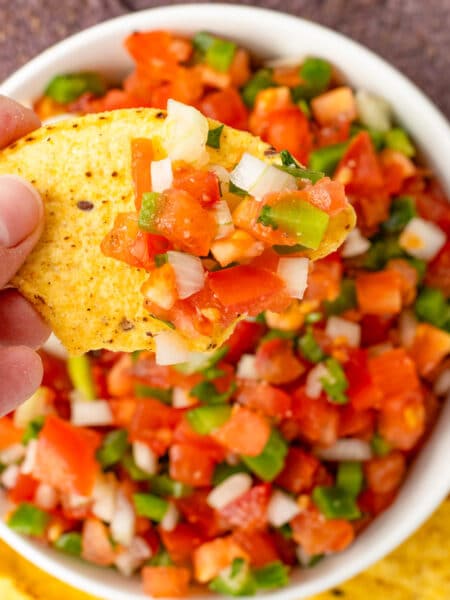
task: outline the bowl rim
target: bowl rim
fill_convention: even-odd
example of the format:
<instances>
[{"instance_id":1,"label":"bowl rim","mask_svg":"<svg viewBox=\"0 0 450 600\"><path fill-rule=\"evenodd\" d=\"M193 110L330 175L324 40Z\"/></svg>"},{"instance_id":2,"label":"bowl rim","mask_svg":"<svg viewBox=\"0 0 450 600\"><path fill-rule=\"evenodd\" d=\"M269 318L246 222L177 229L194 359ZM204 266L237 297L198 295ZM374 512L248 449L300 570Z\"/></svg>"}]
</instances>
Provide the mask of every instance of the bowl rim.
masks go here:
<instances>
[{"instance_id":1,"label":"bowl rim","mask_svg":"<svg viewBox=\"0 0 450 600\"><path fill-rule=\"evenodd\" d=\"M152 8L119 16L88 28L65 39L45 50L6 79L0 86L0 93L13 96L35 73L84 46L94 43L114 31L122 34L137 27L147 19L158 17L181 21L182 14L188 23L199 11L212 17L223 16L277 22L277 28L295 26L316 34L320 37L326 36L334 45L341 44L346 50L359 53L359 58L383 71L387 78L395 79L411 98L411 102L424 117L424 126L431 126L435 132L440 132L439 145L448 150L446 156L450 156L450 126L445 117L417 86L383 59L367 48L340 33L296 16L258 7L219 3L215 4L183 4ZM429 494L417 494L416 500L420 500L414 513L410 510L404 520L393 531L391 521L394 513L401 517L408 505L405 499L408 494L414 495L414 476L408 476L394 505L368 528L364 534L377 529L386 534L388 541L377 538L375 544L367 550L356 552L345 551L339 557L352 556L353 563L349 562L344 574L342 568L332 569L337 557L330 557L325 562L328 568L320 565L307 573L305 577L280 590L270 593L272 599L293 600L312 594L332 587L361 571L393 549L414 531L432 512L444 498L450 489L450 472L439 477L426 470L435 460L432 446L427 442L409 473L425 468L421 478L431 489ZM105 570L89 566L89 575L76 569L74 560L62 556L55 551L47 549L15 533L0 520L0 538L39 567L77 588L110 600L126 600L147 598L141 592L131 593L117 589L103 577ZM445 440L446 430L450 423L450 400L448 400L430 437L441 440L439 446L450 454L450 441ZM440 169L437 175L450 193L450 172ZM220 31L221 26L219 18L215 29Z\"/></svg>"}]
</instances>

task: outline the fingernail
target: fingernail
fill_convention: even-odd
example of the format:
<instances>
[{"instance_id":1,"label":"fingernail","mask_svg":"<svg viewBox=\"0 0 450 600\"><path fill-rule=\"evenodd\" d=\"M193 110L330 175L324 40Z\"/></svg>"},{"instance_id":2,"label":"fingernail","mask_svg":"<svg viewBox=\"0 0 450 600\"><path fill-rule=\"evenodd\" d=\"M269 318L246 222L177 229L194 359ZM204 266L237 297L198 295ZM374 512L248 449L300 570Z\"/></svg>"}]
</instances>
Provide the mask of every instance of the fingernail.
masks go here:
<instances>
[{"instance_id":1,"label":"fingernail","mask_svg":"<svg viewBox=\"0 0 450 600\"><path fill-rule=\"evenodd\" d=\"M42 201L38 193L29 182L20 177L13 175L0 176L0 246L7 247L14 247L25 239L36 229L43 215L43 208Z\"/></svg>"}]
</instances>

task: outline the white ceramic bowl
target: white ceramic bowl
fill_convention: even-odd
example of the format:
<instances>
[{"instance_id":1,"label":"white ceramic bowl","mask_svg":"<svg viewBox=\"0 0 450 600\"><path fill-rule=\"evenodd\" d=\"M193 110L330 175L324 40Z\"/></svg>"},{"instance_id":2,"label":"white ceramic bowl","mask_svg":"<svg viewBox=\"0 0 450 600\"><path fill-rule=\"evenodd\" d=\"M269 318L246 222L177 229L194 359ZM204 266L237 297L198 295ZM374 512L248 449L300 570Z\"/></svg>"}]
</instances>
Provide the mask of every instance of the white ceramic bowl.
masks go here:
<instances>
[{"instance_id":1,"label":"white ceramic bowl","mask_svg":"<svg viewBox=\"0 0 450 600\"><path fill-rule=\"evenodd\" d=\"M279 13L243 6L201 4L165 7L135 13L109 21L80 33L47 50L18 71L0 87L0 92L20 100L39 96L50 77L61 72L91 69L116 77L126 73L133 66L122 45L123 38L135 29L168 29L190 34L200 30L208 30L234 39L264 58L299 57L306 55L322 56L338 66L352 85L369 90L386 98L393 106L397 118L411 134L428 162L450 194L450 171L447 166L450 153L450 129L446 120L422 93L397 71L365 48L334 32L306 21ZM336 585L359 572L385 555L414 531L438 505L450 490L450 471L448 467L450 452L450 402L447 402L433 433L411 470L394 505L370 526L346 552L326 559L315 568L295 573L288 587L270 594L273 599L286 600L304 598ZM100 569L62 555L19 536L0 523L0 537L28 559L51 574L80 589L108 600L136 600L145 598L137 579L127 579L110 570ZM0 512L5 510L5 502L0 500Z\"/></svg>"}]
</instances>

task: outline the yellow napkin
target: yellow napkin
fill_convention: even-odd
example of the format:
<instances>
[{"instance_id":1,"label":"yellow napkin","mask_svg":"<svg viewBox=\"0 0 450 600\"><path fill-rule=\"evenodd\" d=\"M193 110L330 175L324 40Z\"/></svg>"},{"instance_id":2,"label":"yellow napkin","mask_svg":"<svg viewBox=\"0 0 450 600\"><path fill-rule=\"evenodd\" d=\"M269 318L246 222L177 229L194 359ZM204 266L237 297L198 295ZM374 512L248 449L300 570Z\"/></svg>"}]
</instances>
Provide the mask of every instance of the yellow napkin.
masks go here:
<instances>
[{"instance_id":1,"label":"yellow napkin","mask_svg":"<svg viewBox=\"0 0 450 600\"><path fill-rule=\"evenodd\" d=\"M379 600L450 600L450 500L447 500L418 532L394 552L359 576L334 589L309 600ZM0 542L0 600L98 600L93 597L75 590L44 573Z\"/></svg>"}]
</instances>

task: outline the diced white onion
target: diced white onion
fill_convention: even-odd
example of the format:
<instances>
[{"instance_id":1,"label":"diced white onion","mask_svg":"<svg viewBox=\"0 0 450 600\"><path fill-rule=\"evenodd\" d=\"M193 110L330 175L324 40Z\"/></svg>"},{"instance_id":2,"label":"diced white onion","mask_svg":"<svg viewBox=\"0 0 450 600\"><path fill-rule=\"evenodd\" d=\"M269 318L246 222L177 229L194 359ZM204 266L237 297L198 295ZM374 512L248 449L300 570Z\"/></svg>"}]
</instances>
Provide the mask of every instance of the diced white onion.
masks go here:
<instances>
[{"instance_id":1,"label":"diced white onion","mask_svg":"<svg viewBox=\"0 0 450 600\"><path fill-rule=\"evenodd\" d=\"M109 403L105 400L97 400L95 401L77 401L71 403L71 423L77 426L105 426L113 424L114 421L112 412Z\"/></svg>"},{"instance_id":2,"label":"diced white onion","mask_svg":"<svg viewBox=\"0 0 450 600\"><path fill-rule=\"evenodd\" d=\"M267 510L268 522L275 527L280 527L288 522L302 511L296 501L289 495L276 489L273 493L270 499Z\"/></svg>"},{"instance_id":3,"label":"diced white onion","mask_svg":"<svg viewBox=\"0 0 450 600\"><path fill-rule=\"evenodd\" d=\"M237 473L227 478L210 492L207 498L208 505L215 509L219 510L225 507L226 505L235 500L250 489L252 485L252 479L250 475L246 473Z\"/></svg>"},{"instance_id":4,"label":"diced white onion","mask_svg":"<svg viewBox=\"0 0 450 600\"><path fill-rule=\"evenodd\" d=\"M167 251L168 263L174 268L177 290L180 299L184 299L189 297L203 288L205 279L205 273L200 258L186 253L175 251Z\"/></svg>"},{"instance_id":5,"label":"diced white onion","mask_svg":"<svg viewBox=\"0 0 450 600\"><path fill-rule=\"evenodd\" d=\"M110 527L111 533L113 540L120 544L127 546L130 545L135 533L135 513L131 504L123 492L119 490L116 496L116 501L115 512Z\"/></svg>"},{"instance_id":6,"label":"diced white onion","mask_svg":"<svg viewBox=\"0 0 450 600\"><path fill-rule=\"evenodd\" d=\"M384 132L388 131L391 127L392 117L392 110L388 102L383 98L363 90L358 90L355 95L356 102L359 119L361 123L371 128Z\"/></svg>"},{"instance_id":7,"label":"diced white onion","mask_svg":"<svg viewBox=\"0 0 450 600\"><path fill-rule=\"evenodd\" d=\"M146 443L138 441L134 441L132 445L132 451L134 460L136 464L141 470L150 475L154 475L157 471L158 467L158 457L153 451Z\"/></svg>"},{"instance_id":8,"label":"diced white onion","mask_svg":"<svg viewBox=\"0 0 450 600\"><path fill-rule=\"evenodd\" d=\"M34 497L34 503L40 508L44 510L53 510L57 506L59 499L58 493L56 489L52 486L48 484L44 483L40 483L36 490Z\"/></svg>"},{"instance_id":9,"label":"diced white onion","mask_svg":"<svg viewBox=\"0 0 450 600\"><path fill-rule=\"evenodd\" d=\"M191 163L204 158L209 127L207 119L196 109L169 98L167 105L167 116L164 124L162 137L168 156L173 160L184 160Z\"/></svg>"},{"instance_id":10,"label":"diced white onion","mask_svg":"<svg viewBox=\"0 0 450 600\"><path fill-rule=\"evenodd\" d=\"M47 400L49 393L49 389L41 386L36 392L17 408L14 412L13 420L16 427L25 428L29 422L36 418L46 414L48 412L49 406Z\"/></svg>"},{"instance_id":11,"label":"diced white onion","mask_svg":"<svg viewBox=\"0 0 450 600\"><path fill-rule=\"evenodd\" d=\"M248 192L257 199L263 198L266 194L288 190L297 190L297 183L295 177L271 165L267 165L266 168L253 185L249 188Z\"/></svg>"},{"instance_id":12,"label":"diced white onion","mask_svg":"<svg viewBox=\"0 0 450 600\"><path fill-rule=\"evenodd\" d=\"M96 479L92 495L93 501L92 510L93 514L106 523L111 523L114 517L115 513L117 489L118 489L117 481L115 477L112 473L105 475L99 475Z\"/></svg>"},{"instance_id":13,"label":"diced white onion","mask_svg":"<svg viewBox=\"0 0 450 600\"><path fill-rule=\"evenodd\" d=\"M387 352L394 349L392 342L382 342L384 343L377 344L370 347L368 351L369 353L369 357L373 357L378 356Z\"/></svg>"},{"instance_id":14,"label":"diced white onion","mask_svg":"<svg viewBox=\"0 0 450 600\"><path fill-rule=\"evenodd\" d=\"M171 502L169 502L169 505L165 514L163 518L160 523L161 528L166 531L173 531L175 528L179 520L179 513L175 505Z\"/></svg>"},{"instance_id":15,"label":"diced white onion","mask_svg":"<svg viewBox=\"0 0 450 600\"><path fill-rule=\"evenodd\" d=\"M158 161L152 161L150 165L151 177L151 183L152 191L157 192L162 192L172 187L173 179L172 163L169 157Z\"/></svg>"},{"instance_id":16,"label":"diced white onion","mask_svg":"<svg viewBox=\"0 0 450 600\"><path fill-rule=\"evenodd\" d=\"M428 261L432 260L438 253L446 242L446 234L435 224L415 216L405 227L399 238L399 244L407 253L417 258Z\"/></svg>"},{"instance_id":17,"label":"diced white onion","mask_svg":"<svg viewBox=\"0 0 450 600\"><path fill-rule=\"evenodd\" d=\"M230 181L236 186L244 190L249 191L252 186L256 184L256 183L267 167L267 164L259 159L245 152L242 156L239 162L230 174Z\"/></svg>"},{"instance_id":18,"label":"diced white onion","mask_svg":"<svg viewBox=\"0 0 450 600\"><path fill-rule=\"evenodd\" d=\"M41 348L46 351L46 352L55 356L65 361L68 357L68 353L66 349L59 340L53 332Z\"/></svg>"},{"instance_id":19,"label":"diced white onion","mask_svg":"<svg viewBox=\"0 0 450 600\"><path fill-rule=\"evenodd\" d=\"M1 484L7 489L12 489L16 485L20 472L19 466L16 464L11 464L3 471L0 477Z\"/></svg>"},{"instance_id":20,"label":"diced white onion","mask_svg":"<svg viewBox=\"0 0 450 600\"><path fill-rule=\"evenodd\" d=\"M281 57L272 59L265 61L264 66L267 68L273 69L281 67L296 67L300 65L304 62L305 58L304 56L293 56L291 57Z\"/></svg>"},{"instance_id":21,"label":"diced white onion","mask_svg":"<svg viewBox=\"0 0 450 600\"><path fill-rule=\"evenodd\" d=\"M401 344L403 347L407 348L412 345L416 334L417 320L412 310L406 310L401 313L399 320L399 336Z\"/></svg>"},{"instance_id":22,"label":"diced white onion","mask_svg":"<svg viewBox=\"0 0 450 600\"><path fill-rule=\"evenodd\" d=\"M218 226L217 234L215 239L220 239L225 237L231 234L234 230L234 226L230 210L228 204L225 200L220 200L215 203L213 207L215 219Z\"/></svg>"},{"instance_id":23,"label":"diced white onion","mask_svg":"<svg viewBox=\"0 0 450 600\"><path fill-rule=\"evenodd\" d=\"M172 406L175 408L187 408L198 402L193 398L191 397L186 389L179 387L174 387L172 395Z\"/></svg>"},{"instance_id":24,"label":"diced white onion","mask_svg":"<svg viewBox=\"0 0 450 600\"><path fill-rule=\"evenodd\" d=\"M92 503L92 499L88 497L75 493L71 493L64 497L63 498L64 506L66 509L73 510L85 507Z\"/></svg>"},{"instance_id":25,"label":"diced white onion","mask_svg":"<svg viewBox=\"0 0 450 600\"><path fill-rule=\"evenodd\" d=\"M165 365L171 365L185 362L189 360L190 354L186 343L182 337L174 331L164 331L154 336L155 346L155 350L156 364L164 366Z\"/></svg>"},{"instance_id":26,"label":"diced white onion","mask_svg":"<svg viewBox=\"0 0 450 600\"><path fill-rule=\"evenodd\" d=\"M323 363L319 363L314 367L310 370L307 376L306 381L305 391L308 397L313 398L317 398L321 395L323 387L321 379L325 378L329 378L330 374L327 368Z\"/></svg>"},{"instance_id":27,"label":"diced white onion","mask_svg":"<svg viewBox=\"0 0 450 600\"><path fill-rule=\"evenodd\" d=\"M287 258L284 257L279 259L277 273L284 281L286 285L288 293L292 298L302 299L307 286L309 263L309 259L297 257Z\"/></svg>"},{"instance_id":28,"label":"diced white onion","mask_svg":"<svg viewBox=\"0 0 450 600\"><path fill-rule=\"evenodd\" d=\"M260 379L256 368L256 356L249 354L243 354L238 362L236 375L241 378L252 379Z\"/></svg>"},{"instance_id":29,"label":"diced white onion","mask_svg":"<svg viewBox=\"0 0 450 600\"><path fill-rule=\"evenodd\" d=\"M359 324L336 316L331 316L327 321L325 332L332 340L340 338L346 338L348 346L353 347L359 347L361 338L361 328Z\"/></svg>"},{"instance_id":30,"label":"diced white onion","mask_svg":"<svg viewBox=\"0 0 450 600\"><path fill-rule=\"evenodd\" d=\"M228 170L224 167L221 165L209 165L208 170L216 175L221 183L229 183L230 179L230 174Z\"/></svg>"},{"instance_id":31,"label":"diced white onion","mask_svg":"<svg viewBox=\"0 0 450 600\"><path fill-rule=\"evenodd\" d=\"M362 235L359 229L355 228L348 234L346 239L343 245L341 253L344 258L349 258L353 257L358 256L365 253L370 247L370 241Z\"/></svg>"},{"instance_id":32,"label":"diced white onion","mask_svg":"<svg viewBox=\"0 0 450 600\"><path fill-rule=\"evenodd\" d=\"M19 443L15 443L2 450L0 453L0 463L7 465L19 462L26 454L27 449L24 445Z\"/></svg>"},{"instance_id":33,"label":"diced white onion","mask_svg":"<svg viewBox=\"0 0 450 600\"><path fill-rule=\"evenodd\" d=\"M447 395L450 391L450 368L448 368L439 375L435 381L434 385L433 390L438 396L442 396Z\"/></svg>"},{"instance_id":34,"label":"diced white onion","mask_svg":"<svg viewBox=\"0 0 450 600\"><path fill-rule=\"evenodd\" d=\"M131 576L136 569L146 560L150 558L152 554L151 549L143 538L136 536L133 539L129 547L118 554L115 560L115 564L118 570L125 576Z\"/></svg>"},{"instance_id":35,"label":"diced white onion","mask_svg":"<svg viewBox=\"0 0 450 600\"><path fill-rule=\"evenodd\" d=\"M332 446L325 448L314 448L314 454L323 460L332 461L365 461L372 458L372 450L370 444L365 441L357 439L348 439L344 438L336 441Z\"/></svg>"},{"instance_id":36,"label":"diced white onion","mask_svg":"<svg viewBox=\"0 0 450 600\"><path fill-rule=\"evenodd\" d=\"M24 460L21 465L21 473L26 474L30 474L33 472L35 464L38 445L38 441L35 439L31 439L26 448L26 452Z\"/></svg>"}]
</instances>

